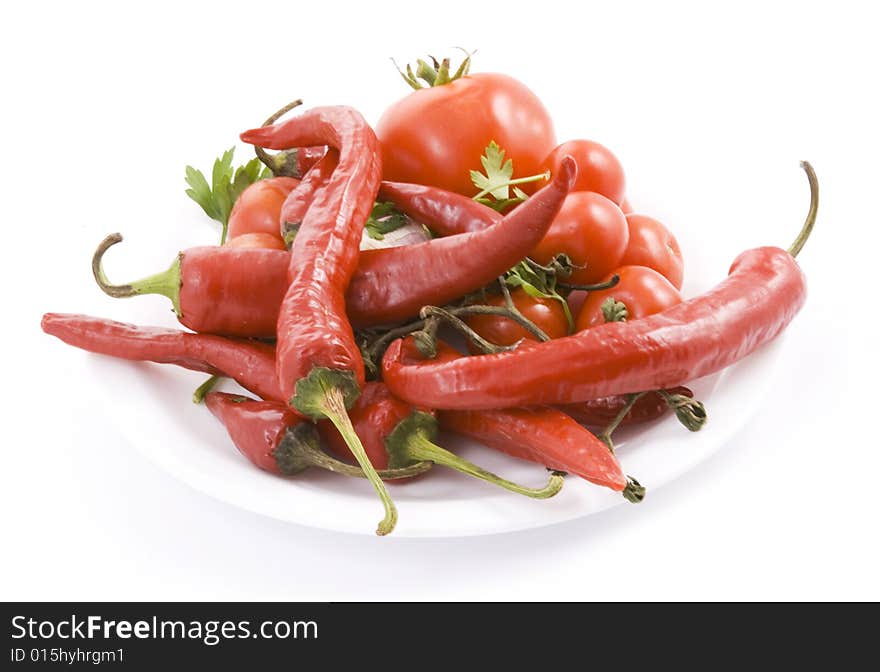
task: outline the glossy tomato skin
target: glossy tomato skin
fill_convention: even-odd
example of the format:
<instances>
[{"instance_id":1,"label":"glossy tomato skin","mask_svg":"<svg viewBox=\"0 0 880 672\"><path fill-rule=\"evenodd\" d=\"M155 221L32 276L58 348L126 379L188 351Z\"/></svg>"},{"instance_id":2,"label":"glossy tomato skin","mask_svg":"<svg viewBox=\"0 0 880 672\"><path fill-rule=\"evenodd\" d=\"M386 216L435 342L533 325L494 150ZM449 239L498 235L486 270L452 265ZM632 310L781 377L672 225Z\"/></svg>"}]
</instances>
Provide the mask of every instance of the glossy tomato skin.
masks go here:
<instances>
[{"instance_id":1,"label":"glossy tomato skin","mask_svg":"<svg viewBox=\"0 0 880 672\"><path fill-rule=\"evenodd\" d=\"M628 244L629 232L625 216L616 204L602 195L592 192L575 192L569 194L547 233L529 257L545 265L557 254L566 253L575 265L585 267L574 272L567 281L574 284L591 284L599 281L619 265Z\"/></svg>"},{"instance_id":2,"label":"glossy tomato skin","mask_svg":"<svg viewBox=\"0 0 880 672\"><path fill-rule=\"evenodd\" d=\"M628 322L661 312L683 301L681 294L665 277L653 269L642 266L621 266L608 275L607 280L615 273L621 278L615 287L605 290L594 291L589 293L575 321L575 330L580 331L606 323L600 306L609 298L625 303L628 311Z\"/></svg>"},{"instance_id":3,"label":"glossy tomato skin","mask_svg":"<svg viewBox=\"0 0 880 672\"><path fill-rule=\"evenodd\" d=\"M506 75L493 73L479 73L460 78L448 84L415 91L388 108L380 119L375 129L382 147L384 179L435 186L469 196L478 193L469 176L472 170L483 171L480 159L489 143L494 140L506 153L506 159L513 160L514 178L538 174L542 160L556 143L554 128L549 114L535 94L520 82ZM523 185L528 192L531 185Z\"/></svg>"},{"instance_id":4,"label":"glossy tomato skin","mask_svg":"<svg viewBox=\"0 0 880 672\"><path fill-rule=\"evenodd\" d=\"M235 238L247 233L266 233L280 237L280 216L281 208L288 194L300 183L298 179L287 177L277 177L257 181L242 192L234 204L229 217L227 238Z\"/></svg>"},{"instance_id":5,"label":"glossy tomato skin","mask_svg":"<svg viewBox=\"0 0 880 672\"><path fill-rule=\"evenodd\" d=\"M563 308L559 300L531 297L522 288L511 290L511 299L518 310L552 339L568 335L568 322ZM466 319L466 323L483 338L497 345L511 345L522 339L537 341L537 338L514 321L502 316L486 315L475 315ZM500 295L493 295L484 300L484 305L505 306L504 297Z\"/></svg>"},{"instance_id":6,"label":"glossy tomato skin","mask_svg":"<svg viewBox=\"0 0 880 672\"><path fill-rule=\"evenodd\" d=\"M286 250L284 242L280 236L261 232L254 233L246 233L227 240L226 247Z\"/></svg>"},{"instance_id":7,"label":"glossy tomato skin","mask_svg":"<svg viewBox=\"0 0 880 672\"><path fill-rule=\"evenodd\" d=\"M637 265L650 267L662 274L679 290L682 285L684 264L679 244L668 228L655 219L642 214L628 214L626 218L629 231L629 242L620 265Z\"/></svg>"},{"instance_id":8,"label":"glossy tomato skin","mask_svg":"<svg viewBox=\"0 0 880 672\"><path fill-rule=\"evenodd\" d=\"M626 215L633 214L634 210L628 198L629 197L624 197L620 205L621 210Z\"/></svg>"},{"instance_id":9,"label":"glossy tomato skin","mask_svg":"<svg viewBox=\"0 0 880 672\"><path fill-rule=\"evenodd\" d=\"M578 175L572 191L589 191L599 193L620 206L625 200L625 178L623 168L619 160L608 148L594 141L578 139L565 142L555 148L544 160L540 170L548 170L554 174L563 158L568 155L575 159L578 169Z\"/></svg>"}]
</instances>

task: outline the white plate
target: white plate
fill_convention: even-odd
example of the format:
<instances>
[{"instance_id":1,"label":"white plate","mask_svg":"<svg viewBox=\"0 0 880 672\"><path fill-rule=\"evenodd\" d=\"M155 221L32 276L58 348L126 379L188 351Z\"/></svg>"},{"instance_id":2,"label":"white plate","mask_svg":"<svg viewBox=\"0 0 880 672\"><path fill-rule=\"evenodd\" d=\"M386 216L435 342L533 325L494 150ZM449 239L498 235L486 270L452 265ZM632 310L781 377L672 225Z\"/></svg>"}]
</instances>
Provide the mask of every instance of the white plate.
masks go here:
<instances>
[{"instance_id":1,"label":"white plate","mask_svg":"<svg viewBox=\"0 0 880 672\"><path fill-rule=\"evenodd\" d=\"M235 450L222 427L205 408L188 402L193 389L205 378L200 374L157 365L125 362L88 354L85 374L102 381L101 388L109 393L106 403L114 408L110 416L138 450L170 474L207 495L252 512L303 525L342 532L372 534L383 512L369 483L313 469L296 478L280 478L255 469ZM561 493L552 499L539 501L519 496L440 467L409 483L388 487L400 511L395 537L447 537L492 534L544 526L586 516L620 504L630 505L618 494L569 476ZM703 461L726 443L754 412L769 389L780 345L778 340L721 373L690 385L709 410L709 422L702 432L690 433L670 414L659 421L614 435L625 471L639 480L650 493ZM536 465L510 458L468 441L442 436L442 444L494 471L524 484L540 485L546 477L546 471Z\"/></svg>"}]
</instances>

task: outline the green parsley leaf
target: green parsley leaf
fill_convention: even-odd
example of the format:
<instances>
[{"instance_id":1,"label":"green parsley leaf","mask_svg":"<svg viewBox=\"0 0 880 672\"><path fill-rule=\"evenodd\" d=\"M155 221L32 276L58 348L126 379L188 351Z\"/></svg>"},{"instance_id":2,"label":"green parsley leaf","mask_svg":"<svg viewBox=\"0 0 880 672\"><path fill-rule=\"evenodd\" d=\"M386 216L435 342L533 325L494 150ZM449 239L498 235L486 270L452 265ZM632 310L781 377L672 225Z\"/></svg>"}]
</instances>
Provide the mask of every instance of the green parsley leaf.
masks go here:
<instances>
[{"instance_id":1,"label":"green parsley leaf","mask_svg":"<svg viewBox=\"0 0 880 672\"><path fill-rule=\"evenodd\" d=\"M209 217L222 224L221 244L225 243L229 216L236 200L247 187L258 181L272 176L271 171L254 158L243 166L233 169L232 164L235 148L231 148L215 161L212 168L210 187L203 173L190 166L186 166L185 179L190 188L184 192L200 206Z\"/></svg>"},{"instance_id":2,"label":"green parsley leaf","mask_svg":"<svg viewBox=\"0 0 880 672\"><path fill-rule=\"evenodd\" d=\"M405 215L395 209L393 203L387 202L376 202L365 226L368 235L375 240L383 240L385 234L396 230L407 224L407 219Z\"/></svg>"},{"instance_id":3,"label":"green parsley leaf","mask_svg":"<svg viewBox=\"0 0 880 672\"><path fill-rule=\"evenodd\" d=\"M485 175L477 171L471 171L470 173L473 184L482 192L487 192L497 200L509 199L509 184L513 175L513 163L511 159L504 160L505 152L494 140L489 143L481 160Z\"/></svg>"}]
</instances>

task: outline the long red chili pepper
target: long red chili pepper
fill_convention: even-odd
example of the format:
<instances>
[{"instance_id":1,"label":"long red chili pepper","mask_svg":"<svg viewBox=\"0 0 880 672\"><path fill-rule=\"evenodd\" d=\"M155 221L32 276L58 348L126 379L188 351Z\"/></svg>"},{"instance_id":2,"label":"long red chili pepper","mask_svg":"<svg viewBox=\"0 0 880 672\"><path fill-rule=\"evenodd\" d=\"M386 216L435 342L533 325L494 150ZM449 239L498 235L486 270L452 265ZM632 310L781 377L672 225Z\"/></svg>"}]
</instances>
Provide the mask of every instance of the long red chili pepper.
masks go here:
<instances>
[{"instance_id":1,"label":"long red chili pepper","mask_svg":"<svg viewBox=\"0 0 880 672\"><path fill-rule=\"evenodd\" d=\"M606 444L562 411L549 407L516 408L469 411L442 411L437 415L442 428L469 437L512 456L541 464L552 469L574 473L592 483L622 492L627 499L636 502L644 498L644 490L637 482L626 479L618 461Z\"/></svg>"},{"instance_id":2,"label":"long red chili pepper","mask_svg":"<svg viewBox=\"0 0 880 672\"><path fill-rule=\"evenodd\" d=\"M195 334L169 329L144 327L83 315L49 313L43 316L41 324L43 331L75 347L95 353L131 360L173 364L189 369L232 378L244 387L264 398L281 399L282 392L275 375L275 350L273 346L255 341L236 340L213 335Z\"/></svg>"},{"instance_id":3,"label":"long red chili pepper","mask_svg":"<svg viewBox=\"0 0 880 672\"><path fill-rule=\"evenodd\" d=\"M426 226L439 236L447 236L481 231L502 220L501 214L470 198L451 192L441 192L447 196L442 199L437 198L437 189L433 187L406 183L383 181L380 186L379 199L393 202L396 207Z\"/></svg>"},{"instance_id":4,"label":"long red chili pepper","mask_svg":"<svg viewBox=\"0 0 880 672\"><path fill-rule=\"evenodd\" d=\"M804 162L811 189L811 207L801 233L788 251L773 247L762 247L742 253L732 264L728 278L707 293L652 316L630 322L609 323L566 337L503 353L462 358L446 362L423 361L399 339L389 347L383 360L383 379L395 395L411 403L439 409L461 409L502 408L525 405L574 403L611 395L676 386L727 367L777 336L789 323L804 303L806 291L805 278L795 259L814 224L818 205L818 185L812 168Z\"/></svg>"},{"instance_id":5,"label":"long red chili pepper","mask_svg":"<svg viewBox=\"0 0 880 672\"><path fill-rule=\"evenodd\" d=\"M428 188L417 200L404 202L400 208L420 221L430 219L432 212L445 212L451 220L459 210L443 205L464 199L487 224L481 231L441 238L414 245L362 252L346 296L347 313L353 325L360 328L394 322L415 316L423 305L443 305L483 286L523 259L544 235L568 189L574 164L563 162L553 182L503 219L487 207L449 192ZM92 263L94 278L104 292L119 299L154 292L170 298L181 323L197 332L249 337L275 337L281 301L288 289L287 272L290 256L282 251L221 247L198 247L181 252L169 270L126 285L111 285L104 273L101 262L108 248L122 240L120 234L111 234L97 248ZM330 152L317 169L324 170L324 161L334 162Z\"/></svg>"},{"instance_id":6,"label":"long red chili pepper","mask_svg":"<svg viewBox=\"0 0 880 672\"><path fill-rule=\"evenodd\" d=\"M358 270L348 290L347 298L348 314L355 326L397 322L413 316L425 305L444 305L490 282L522 260L545 235L576 178L577 168L573 159L566 157L550 183L495 225L480 231L436 239L415 245L366 251L361 254ZM484 221L495 211L477 203L484 211ZM418 219L418 211L411 209L407 213Z\"/></svg>"},{"instance_id":7,"label":"long red chili pepper","mask_svg":"<svg viewBox=\"0 0 880 672\"><path fill-rule=\"evenodd\" d=\"M559 405L559 409L580 423L595 427L603 427L615 419L618 414L624 409L628 401L626 395L614 395L579 403ZM626 426L646 423L662 417L671 408L666 400L656 391L651 391L638 398L620 422L618 426ZM686 387L677 387L666 391L671 395L680 395L692 398L694 393Z\"/></svg>"},{"instance_id":8,"label":"long red chili pepper","mask_svg":"<svg viewBox=\"0 0 880 672\"><path fill-rule=\"evenodd\" d=\"M361 469L332 457L320 449L315 425L294 413L283 402L259 401L239 395L211 391L205 398L206 407L222 422L238 451L256 466L271 473L282 475L295 475L311 467L315 467L354 477L365 477ZM410 478L425 472L431 467L430 463L421 462L399 469L385 469L378 467L380 476L384 479L399 479Z\"/></svg>"},{"instance_id":9,"label":"long red chili pepper","mask_svg":"<svg viewBox=\"0 0 880 672\"><path fill-rule=\"evenodd\" d=\"M377 469L402 468L424 461L451 468L519 494L543 500L558 493L562 486L562 478L552 473L544 488L528 488L502 478L477 466L434 443L437 432L437 421L430 413L415 410L409 405L393 397L384 384L377 382L368 382L358 400L350 411L350 417L372 463ZM343 438L333 426L327 423L321 423L320 430L322 437L331 449L342 457L348 457L350 452Z\"/></svg>"},{"instance_id":10,"label":"long red chili pepper","mask_svg":"<svg viewBox=\"0 0 880 672\"><path fill-rule=\"evenodd\" d=\"M282 302L277 327L276 367L279 383L289 404L312 419L329 419L345 438L358 462L383 503L385 513L376 534L388 534L396 525L397 511L383 483L369 461L346 412L354 403L365 380L364 364L345 310L345 293L356 269L363 228L372 209L381 179L380 147L375 134L360 113L348 106L315 108L285 122L241 133L241 141L272 149L324 145L339 151L338 163L329 181L316 192L293 242L288 270L289 287Z\"/></svg>"}]
</instances>

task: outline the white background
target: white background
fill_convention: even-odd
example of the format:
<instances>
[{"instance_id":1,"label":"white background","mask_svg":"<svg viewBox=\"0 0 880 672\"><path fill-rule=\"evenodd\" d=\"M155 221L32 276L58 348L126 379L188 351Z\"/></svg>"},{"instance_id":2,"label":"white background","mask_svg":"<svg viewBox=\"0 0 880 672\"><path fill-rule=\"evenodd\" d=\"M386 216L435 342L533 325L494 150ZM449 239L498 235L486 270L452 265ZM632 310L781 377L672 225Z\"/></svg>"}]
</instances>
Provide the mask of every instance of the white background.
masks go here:
<instances>
[{"instance_id":1,"label":"white background","mask_svg":"<svg viewBox=\"0 0 880 672\"><path fill-rule=\"evenodd\" d=\"M0 21L3 222L3 437L0 458L0 599L247 599L332 600L393 599L880 599L876 489L880 450L876 436L876 340L878 129L876 22L856 3L743 3L433 3L384 3L174 4L170 7L83 3L17 3ZM311 104L350 103L374 122L386 105L406 92L388 57L405 62L427 53L452 53L455 45L478 49L474 69L512 73L536 91L555 117L559 139L589 137L611 146L625 164L632 203L680 231L688 267L732 258L747 246L788 243L804 216L807 194L798 159L813 161L823 186L819 224L800 260L811 284L808 304L791 328L772 396L751 423L713 459L634 506L535 531L460 540L413 540L340 535L276 522L215 502L174 480L137 454L107 419L115 411L97 391L102 382L77 376L82 358L39 332L39 315L50 310L119 316L113 303L92 287L87 262L98 238L118 229L156 261L127 272L136 277L168 261L180 239L207 244L215 235L210 225L175 229L195 208L182 194L184 162L204 166L243 131L295 96Z\"/></svg>"}]
</instances>

